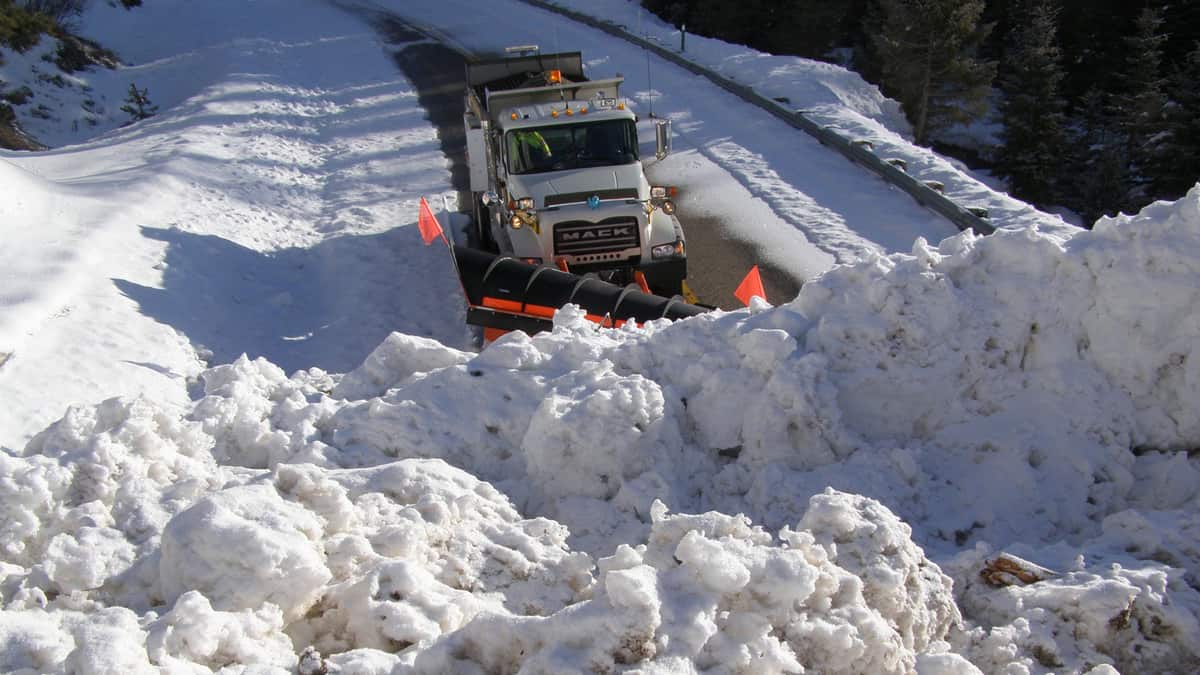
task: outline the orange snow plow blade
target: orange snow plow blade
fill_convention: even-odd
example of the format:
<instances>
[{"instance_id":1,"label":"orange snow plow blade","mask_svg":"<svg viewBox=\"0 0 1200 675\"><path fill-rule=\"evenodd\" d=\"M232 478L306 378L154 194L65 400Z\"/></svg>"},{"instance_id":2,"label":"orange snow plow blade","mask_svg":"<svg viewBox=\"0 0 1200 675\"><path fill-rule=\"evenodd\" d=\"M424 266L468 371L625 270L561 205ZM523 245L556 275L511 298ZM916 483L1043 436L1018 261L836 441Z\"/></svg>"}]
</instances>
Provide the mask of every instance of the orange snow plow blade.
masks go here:
<instances>
[{"instance_id":1,"label":"orange snow plow blade","mask_svg":"<svg viewBox=\"0 0 1200 675\"><path fill-rule=\"evenodd\" d=\"M468 304L467 323L485 327L485 340L493 340L504 332L518 330L531 334L552 329L553 312L569 303L580 306L591 320L603 326L618 327L630 321L640 324L655 319L680 319L706 312L707 308L689 304L679 297L669 298L646 293L634 285L623 287L594 278L575 275L553 267L532 264L466 247L453 246L454 257Z\"/></svg>"}]
</instances>

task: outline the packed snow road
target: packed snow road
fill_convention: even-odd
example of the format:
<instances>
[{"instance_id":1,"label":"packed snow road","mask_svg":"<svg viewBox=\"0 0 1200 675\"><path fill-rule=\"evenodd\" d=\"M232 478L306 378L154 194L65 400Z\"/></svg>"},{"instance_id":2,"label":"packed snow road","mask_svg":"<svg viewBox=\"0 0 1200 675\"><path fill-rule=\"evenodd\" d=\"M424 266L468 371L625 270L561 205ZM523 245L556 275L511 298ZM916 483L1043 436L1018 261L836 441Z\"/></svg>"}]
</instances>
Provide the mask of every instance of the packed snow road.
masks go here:
<instances>
[{"instance_id":1,"label":"packed snow road","mask_svg":"<svg viewBox=\"0 0 1200 675\"><path fill-rule=\"evenodd\" d=\"M958 230L879 179L861 180L862 170L769 115L685 71L635 49L627 43L558 16L515 2L492 3L485 7L454 1L426 6L412 3L360 2L338 3L385 27L398 20L431 34L455 49L438 49L427 43L404 46L395 58L417 87L443 86L447 72L463 72L457 53L493 54L516 42L539 44L545 51L581 51L592 76L623 73L635 107L644 118L651 113L675 121L675 153L662 162L647 161L647 170L653 182L680 187L679 212L689 239L689 283L701 300L727 309L739 306L731 293L751 265L761 265L770 301L790 301L803 281L828 269L835 262L846 262L870 254L909 250L917 236L936 242ZM456 165L461 153L461 100L440 94L428 95L430 119L437 124L448 156ZM850 180L868 187L865 194L849 194L844 187ZM549 24L555 29L531 31L528 26ZM450 107L449 113L435 108L443 102ZM645 124L643 138L651 137L649 124ZM739 129L736 138L721 130Z\"/></svg>"},{"instance_id":2,"label":"packed snow road","mask_svg":"<svg viewBox=\"0 0 1200 675\"><path fill-rule=\"evenodd\" d=\"M394 52L393 57L400 70L417 89L420 103L437 129L440 144L451 164L452 183L459 196L458 205L470 204L472 198L468 186L462 122L465 60L462 53L430 38L389 12L355 6L350 9L370 23ZM685 186L678 204L678 216L687 229L689 256L689 286L702 302L725 309L735 309L740 306L733 293L747 271L755 264L759 264L768 297L778 302L795 297L803 280L789 268L763 259L760 245L747 240L730 237L731 228L721 217L693 209ZM472 228L459 228L455 233L456 240L477 247ZM653 138L651 125L643 124L640 130L643 138ZM652 160L647 167L652 179L661 171ZM643 155L652 154L643 146Z\"/></svg>"}]
</instances>

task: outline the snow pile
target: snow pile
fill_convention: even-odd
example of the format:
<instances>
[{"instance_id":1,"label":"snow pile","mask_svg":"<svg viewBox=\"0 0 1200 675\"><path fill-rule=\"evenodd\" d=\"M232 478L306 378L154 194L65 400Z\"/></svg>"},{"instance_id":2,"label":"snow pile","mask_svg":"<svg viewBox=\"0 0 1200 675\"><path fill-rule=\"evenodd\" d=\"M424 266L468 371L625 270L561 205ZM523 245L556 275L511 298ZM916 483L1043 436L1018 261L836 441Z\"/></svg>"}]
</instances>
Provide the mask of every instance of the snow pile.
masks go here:
<instances>
[{"instance_id":1,"label":"snow pile","mask_svg":"<svg viewBox=\"0 0 1200 675\"><path fill-rule=\"evenodd\" d=\"M918 241L913 255L885 257L835 269L806 287L792 304L756 314L711 314L682 324L600 333L569 311L559 313L557 333L531 338L512 334L465 365L413 377L403 368L384 396L336 410L330 439L342 450L379 457L438 456L493 481L533 482L514 498L524 506L559 518L563 510L589 511L594 522L606 508L644 515L654 493L692 509L745 510L771 529L796 521L807 497L827 484L888 499L909 520L927 521L930 534L957 545L982 537L1003 546L1012 541L1055 541L1067 533L1098 535L1101 518L1134 498L1135 448L1193 448L1199 432L1193 369L1199 281L1190 255L1200 236L1196 191L1175 205L1158 205L1125 223L1107 223L1064 244L1027 229L980 239L965 234L933 247ZM605 501L576 508L567 497ZM1061 487L1045 495L1047 479ZM472 410L469 424L457 412Z\"/></svg>"},{"instance_id":2,"label":"snow pile","mask_svg":"<svg viewBox=\"0 0 1200 675\"><path fill-rule=\"evenodd\" d=\"M0 455L3 668L67 673L82 663L140 666L244 664L350 672L540 671L741 669L746 672L972 672L968 660L989 672L1189 670L1199 663L1200 465L1185 453L1200 437L1193 346L1200 343L1200 186L1176 204L1156 204L1137 216L1108 220L1064 243L1029 230L958 238L830 271L785 306L610 330L599 330L572 307L559 312L553 334L507 336L475 356L416 337L393 334L355 371L339 377L313 368L290 376L261 358L205 370L203 396L182 414L135 398L75 409L18 453ZM1002 548L1056 570L1055 576L1029 585L991 587L978 576L987 558Z\"/></svg>"},{"instance_id":3,"label":"snow pile","mask_svg":"<svg viewBox=\"0 0 1200 675\"><path fill-rule=\"evenodd\" d=\"M253 3L152 3L132 13L93 2L89 23L143 64L114 72L112 85L148 78L161 115L84 147L0 161L0 182L18 198L0 203L0 361L5 438L29 438L31 420L59 416L61 400L98 400L116 390L147 393L75 408L19 449L0 448L0 670L23 672L541 672L1090 672L1200 670L1200 491L1199 354L1200 191L1074 235L1015 208L992 213L1012 230L911 245L914 232L940 231L908 198L845 185L859 174L745 121L745 111L670 69L656 70L656 110L674 114L697 151L672 156L682 168L716 161L756 190L743 198L721 181L690 184L750 214L780 212L831 251L904 250L828 271L787 305L602 331L571 307L558 313L553 334L507 336L479 353L469 352L450 267L408 229L418 196L445 192L448 171L416 98L360 18L322 3L263 0ZM817 69L698 40L696 49L774 93L886 125L887 108L842 71ZM511 2L488 6L451 0L418 10L471 45L517 38L504 25L550 34L545 14ZM645 56L565 25L560 38L600 60L598 71L642 72ZM979 574L1001 550L1050 569L1043 581L992 587Z\"/></svg>"},{"instance_id":4,"label":"snow pile","mask_svg":"<svg viewBox=\"0 0 1200 675\"><path fill-rule=\"evenodd\" d=\"M552 671L643 662L735 663L752 669L795 670L799 653L834 672L907 672L919 652L944 635L958 618L946 579L911 541L908 528L876 501L832 492L814 497L810 517L780 534L780 543L741 516L667 516L665 505L654 503L649 541L635 549L624 545L595 568L590 555L568 551L566 527L544 518L524 519L494 487L437 460L405 460L362 469L330 469L286 463L267 473L217 465L202 450L213 447L197 422L170 420L147 403L111 401L91 411L78 409L29 445L27 458L7 458L1 486L10 521L27 524L23 532L6 532L1 632L6 638L0 661L6 671L24 668L45 672L97 672L197 665L215 669L232 663L292 669L300 646L312 646L349 671L362 662L407 663L421 673L460 670L470 661L490 671L524 665Z\"/></svg>"},{"instance_id":5,"label":"snow pile","mask_svg":"<svg viewBox=\"0 0 1200 675\"><path fill-rule=\"evenodd\" d=\"M534 672L597 672L637 664L654 672L717 668L740 672L801 672L806 666L825 672L911 673L916 654L944 635L959 617L950 595L950 583L907 537L907 528L877 502L830 491L812 498L811 517L780 533L780 543L742 516L715 514L669 516L661 502L653 506L653 525L646 545L624 546L598 562L599 580L592 599L550 617L503 621L485 615L415 659L418 672L469 672L468 663L488 672L513 672L519 667ZM838 540L851 550L839 549Z\"/></svg>"}]
</instances>

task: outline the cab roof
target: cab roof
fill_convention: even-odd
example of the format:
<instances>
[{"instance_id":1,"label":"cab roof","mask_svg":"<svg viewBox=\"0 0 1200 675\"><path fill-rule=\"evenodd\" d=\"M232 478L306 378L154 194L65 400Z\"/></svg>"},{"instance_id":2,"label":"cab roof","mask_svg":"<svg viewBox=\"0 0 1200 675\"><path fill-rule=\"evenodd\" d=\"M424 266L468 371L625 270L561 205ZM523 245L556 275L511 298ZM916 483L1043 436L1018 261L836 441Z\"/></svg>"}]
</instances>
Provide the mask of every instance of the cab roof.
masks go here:
<instances>
[{"instance_id":1,"label":"cab roof","mask_svg":"<svg viewBox=\"0 0 1200 675\"><path fill-rule=\"evenodd\" d=\"M524 128L585 123L591 121L615 120L619 119L634 120L634 114L624 106L620 99L607 107L596 106L593 101L571 101L564 103L546 103L512 107L502 110L498 120L498 125L505 130Z\"/></svg>"}]
</instances>

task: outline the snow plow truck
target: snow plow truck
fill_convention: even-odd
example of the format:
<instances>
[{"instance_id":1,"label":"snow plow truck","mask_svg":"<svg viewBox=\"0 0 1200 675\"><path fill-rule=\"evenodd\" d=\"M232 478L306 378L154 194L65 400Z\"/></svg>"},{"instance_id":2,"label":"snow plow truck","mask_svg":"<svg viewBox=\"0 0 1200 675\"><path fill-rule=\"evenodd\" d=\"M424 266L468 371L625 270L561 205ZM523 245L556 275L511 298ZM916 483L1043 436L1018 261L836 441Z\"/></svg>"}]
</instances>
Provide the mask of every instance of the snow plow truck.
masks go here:
<instances>
[{"instance_id":1,"label":"snow plow truck","mask_svg":"<svg viewBox=\"0 0 1200 675\"><path fill-rule=\"evenodd\" d=\"M627 107L618 89L624 78L586 79L580 52L540 54L534 46L510 48L506 57L470 62L467 66L467 87L464 117L475 235L481 247L527 263L544 265L622 285L636 282L656 295L670 297L681 293L687 270L684 231L675 215L674 188L649 184L640 158L636 116ZM667 120L656 120L656 157L660 159L669 152L670 128Z\"/></svg>"}]
</instances>

